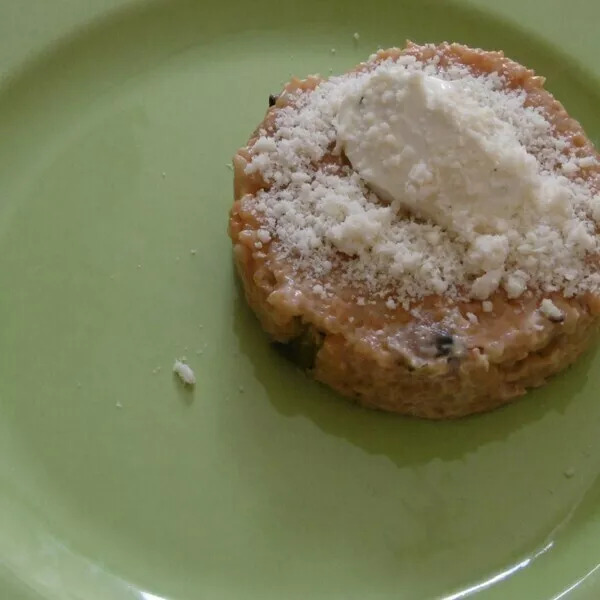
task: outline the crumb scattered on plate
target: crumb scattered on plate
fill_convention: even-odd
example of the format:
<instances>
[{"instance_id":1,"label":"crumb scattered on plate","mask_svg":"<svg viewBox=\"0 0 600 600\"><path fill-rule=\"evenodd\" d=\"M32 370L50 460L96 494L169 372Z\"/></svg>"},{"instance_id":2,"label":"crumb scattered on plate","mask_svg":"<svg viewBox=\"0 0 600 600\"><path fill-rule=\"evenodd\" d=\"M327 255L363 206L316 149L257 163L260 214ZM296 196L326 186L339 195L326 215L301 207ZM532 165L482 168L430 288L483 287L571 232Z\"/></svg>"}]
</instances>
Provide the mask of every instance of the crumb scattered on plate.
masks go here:
<instances>
[{"instance_id":1,"label":"crumb scattered on plate","mask_svg":"<svg viewBox=\"0 0 600 600\"><path fill-rule=\"evenodd\" d=\"M190 366L178 359L176 359L173 366L173 371L177 374L184 384L189 385L195 385L196 381L195 375L193 371Z\"/></svg>"}]
</instances>

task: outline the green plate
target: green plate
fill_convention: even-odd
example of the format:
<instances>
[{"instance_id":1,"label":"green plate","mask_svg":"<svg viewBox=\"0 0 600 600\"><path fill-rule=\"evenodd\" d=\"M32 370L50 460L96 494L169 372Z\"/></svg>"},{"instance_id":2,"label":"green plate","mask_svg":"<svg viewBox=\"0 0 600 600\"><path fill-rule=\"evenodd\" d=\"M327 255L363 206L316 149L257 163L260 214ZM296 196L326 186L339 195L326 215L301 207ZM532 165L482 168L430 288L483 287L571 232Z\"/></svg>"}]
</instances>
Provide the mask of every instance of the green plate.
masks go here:
<instances>
[{"instance_id":1,"label":"green plate","mask_svg":"<svg viewBox=\"0 0 600 600\"><path fill-rule=\"evenodd\" d=\"M0 548L0 598L57 600L346 599L515 598L600 598L600 519L599 352L590 352L567 373L507 409L457 422L424 422L361 410L312 382L274 353L243 301L232 271L225 220L233 197L229 159L263 115L269 97L290 75L345 70L381 46L448 39L505 51L548 77L548 85L594 136L600 136L597 24L600 5L584 0L473 2L410 0L230 0L225 2L93 0L5 0L0 8ZM186 354L199 382L193 391L183 389L170 370L174 359Z\"/></svg>"}]
</instances>

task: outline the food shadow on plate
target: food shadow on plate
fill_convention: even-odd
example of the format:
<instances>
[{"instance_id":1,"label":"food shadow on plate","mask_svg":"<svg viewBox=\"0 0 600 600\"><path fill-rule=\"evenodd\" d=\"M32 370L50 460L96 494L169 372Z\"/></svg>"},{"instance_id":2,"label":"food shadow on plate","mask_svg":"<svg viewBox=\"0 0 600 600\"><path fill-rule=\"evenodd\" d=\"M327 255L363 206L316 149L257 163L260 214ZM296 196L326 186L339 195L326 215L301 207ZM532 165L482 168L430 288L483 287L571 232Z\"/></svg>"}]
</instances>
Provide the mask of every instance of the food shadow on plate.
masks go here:
<instances>
[{"instance_id":1,"label":"food shadow on plate","mask_svg":"<svg viewBox=\"0 0 600 600\"><path fill-rule=\"evenodd\" d=\"M184 383L179 376L174 371L171 378L173 385L180 402L186 406L191 406L194 401L194 396L195 386Z\"/></svg>"},{"instance_id":2,"label":"food shadow on plate","mask_svg":"<svg viewBox=\"0 0 600 600\"><path fill-rule=\"evenodd\" d=\"M460 459L486 445L504 440L515 432L539 422L549 415L564 415L574 399L585 383L594 355L594 351L586 352L574 365L556 377L545 387L529 393L506 406L488 413L455 420L430 421L366 409L352 402L314 380L283 356L270 341L245 301L242 288L236 278L234 304L234 332L239 341L240 350L251 363L256 378L264 388L268 400L279 413L287 417L303 416L310 420L320 429L328 434L342 438L374 455L384 455L401 467L422 464L437 458L446 461Z\"/></svg>"}]
</instances>

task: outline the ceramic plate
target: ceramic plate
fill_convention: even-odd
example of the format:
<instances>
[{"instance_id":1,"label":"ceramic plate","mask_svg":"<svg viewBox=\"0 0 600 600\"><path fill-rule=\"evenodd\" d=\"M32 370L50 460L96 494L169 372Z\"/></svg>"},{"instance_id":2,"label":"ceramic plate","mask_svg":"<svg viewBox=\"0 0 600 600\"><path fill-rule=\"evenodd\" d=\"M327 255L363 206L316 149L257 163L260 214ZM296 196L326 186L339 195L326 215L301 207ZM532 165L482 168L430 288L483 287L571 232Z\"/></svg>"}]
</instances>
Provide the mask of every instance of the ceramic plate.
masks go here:
<instances>
[{"instance_id":1,"label":"ceramic plate","mask_svg":"<svg viewBox=\"0 0 600 600\"><path fill-rule=\"evenodd\" d=\"M0 8L0 371L0 598L55 600L338 599L524 598L599 597L600 588L594 572L600 560L600 435L600 354L592 351L550 385L495 413L454 422L433 423L363 411L309 380L272 350L236 286L225 224L232 199L231 156L263 116L268 98L293 74L342 72L380 47L416 42L450 40L499 49L548 77L548 86L595 138L600 132L594 48L600 50L591 26L600 16L600 4L582 1L564 2L462 2L411 0L232 0L216 3L175 0L150 2L5 0ZM174 359L186 355L199 380L193 391L183 389L170 370Z\"/></svg>"}]
</instances>

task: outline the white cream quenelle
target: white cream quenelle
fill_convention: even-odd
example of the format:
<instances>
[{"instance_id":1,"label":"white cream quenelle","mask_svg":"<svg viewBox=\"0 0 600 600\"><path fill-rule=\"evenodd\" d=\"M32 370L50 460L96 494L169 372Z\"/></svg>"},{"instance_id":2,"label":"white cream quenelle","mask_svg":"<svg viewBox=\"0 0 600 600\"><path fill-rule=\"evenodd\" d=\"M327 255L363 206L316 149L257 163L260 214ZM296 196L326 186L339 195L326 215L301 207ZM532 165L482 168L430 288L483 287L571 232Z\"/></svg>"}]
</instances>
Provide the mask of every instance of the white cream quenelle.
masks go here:
<instances>
[{"instance_id":1,"label":"white cream quenelle","mask_svg":"<svg viewBox=\"0 0 600 600\"><path fill-rule=\"evenodd\" d=\"M563 219L571 216L568 192L554 184L551 190L546 189L535 157L529 154L516 137L514 127L499 119L491 108L481 105L462 88L460 81L448 81L420 72L409 72L401 67L377 71L342 102L337 119L338 142L357 172L381 198L422 218L428 219L471 242L479 234L505 234L514 228L514 220L529 221L541 214L553 213Z\"/></svg>"}]
</instances>

